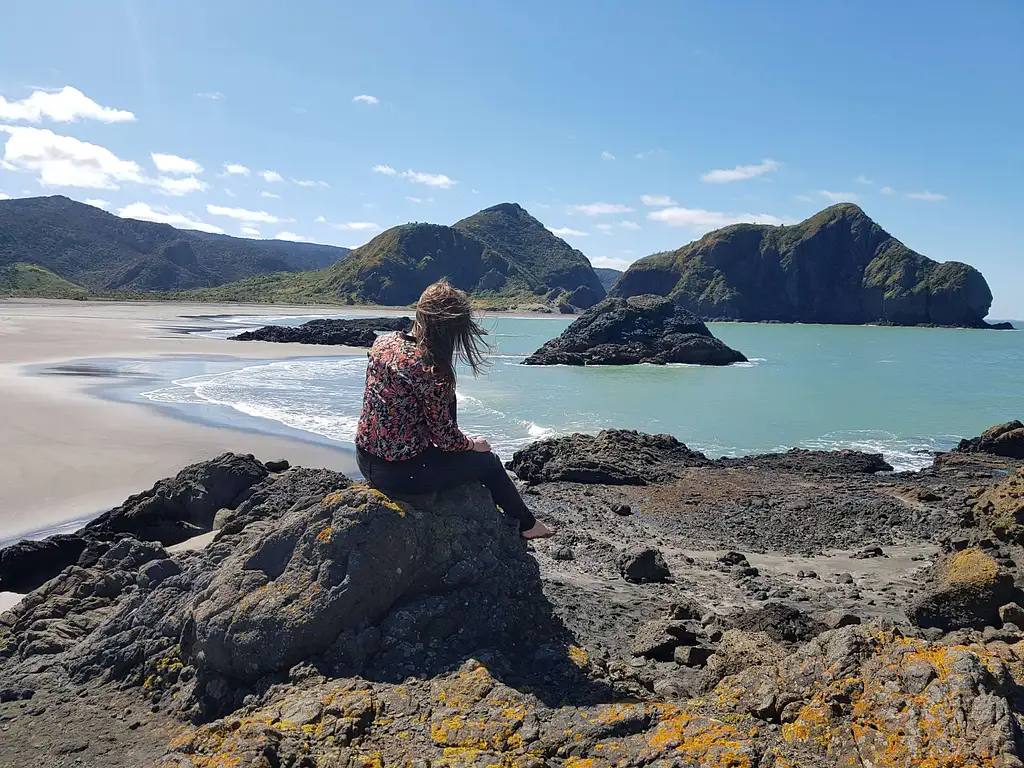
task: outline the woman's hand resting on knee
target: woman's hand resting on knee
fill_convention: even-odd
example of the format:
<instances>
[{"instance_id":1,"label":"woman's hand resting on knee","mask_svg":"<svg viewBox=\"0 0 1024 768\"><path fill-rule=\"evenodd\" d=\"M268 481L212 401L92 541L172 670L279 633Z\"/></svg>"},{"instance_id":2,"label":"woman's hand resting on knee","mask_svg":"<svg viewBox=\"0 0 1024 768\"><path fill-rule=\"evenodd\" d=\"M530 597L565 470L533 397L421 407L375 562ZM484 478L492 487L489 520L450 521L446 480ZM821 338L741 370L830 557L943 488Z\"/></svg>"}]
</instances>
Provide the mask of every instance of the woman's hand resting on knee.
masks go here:
<instances>
[{"instance_id":1,"label":"woman's hand resting on knee","mask_svg":"<svg viewBox=\"0 0 1024 768\"><path fill-rule=\"evenodd\" d=\"M471 450L475 452L488 453L492 450L490 443L484 438L480 436L476 436L472 438L473 446Z\"/></svg>"}]
</instances>

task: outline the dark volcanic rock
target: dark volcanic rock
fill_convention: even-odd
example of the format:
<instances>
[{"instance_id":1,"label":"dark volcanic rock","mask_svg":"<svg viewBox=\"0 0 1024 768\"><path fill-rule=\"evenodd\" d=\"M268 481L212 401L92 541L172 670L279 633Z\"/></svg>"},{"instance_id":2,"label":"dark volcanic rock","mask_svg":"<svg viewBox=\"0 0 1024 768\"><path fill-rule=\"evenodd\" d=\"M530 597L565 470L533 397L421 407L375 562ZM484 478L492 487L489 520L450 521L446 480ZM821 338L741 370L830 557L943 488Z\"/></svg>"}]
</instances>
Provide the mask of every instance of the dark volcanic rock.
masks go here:
<instances>
[{"instance_id":1,"label":"dark volcanic rock","mask_svg":"<svg viewBox=\"0 0 1024 768\"><path fill-rule=\"evenodd\" d=\"M523 481L533 484L560 481L594 484L625 485L641 485L673 478L675 470L685 467L705 466L711 463L703 454L692 451L673 437L666 435L650 435L630 430L603 430L597 436L577 434L538 441L516 452L507 466Z\"/></svg>"},{"instance_id":2,"label":"dark volcanic rock","mask_svg":"<svg viewBox=\"0 0 1024 768\"><path fill-rule=\"evenodd\" d=\"M390 331L409 331L413 321L407 317L380 317L378 318L344 319L315 319L297 327L267 326L251 331L247 331L230 338L240 341L264 341L284 343L300 343L318 345L335 345L368 347L372 346L379 332Z\"/></svg>"},{"instance_id":3,"label":"dark volcanic rock","mask_svg":"<svg viewBox=\"0 0 1024 768\"><path fill-rule=\"evenodd\" d=\"M870 474L893 471L893 467L885 461L881 454L874 454L851 450L829 451L819 451L796 448L780 454L766 454L734 458L728 457L716 460L715 464L722 467L751 468L766 469L790 472L834 474Z\"/></svg>"},{"instance_id":4,"label":"dark volcanic rock","mask_svg":"<svg viewBox=\"0 0 1024 768\"><path fill-rule=\"evenodd\" d=\"M1014 584L1013 576L1001 567L992 556L976 548L969 548L949 555L931 568L927 585L909 607L907 613L913 623L921 627L937 627L946 631L972 627L998 626L1001 622L999 611L1001 606L1024 599Z\"/></svg>"},{"instance_id":5,"label":"dark volcanic rock","mask_svg":"<svg viewBox=\"0 0 1024 768\"><path fill-rule=\"evenodd\" d=\"M877 225L856 205L841 202L794 226L739 224L716 230L673 252L657 253L635 262L617 282L611 295L627 297L653 293L670 297L700 317L711 320L769 321L844 324L936 325L989 328L985 320L993 299L986 280L974 267L958 262L937 263L913 251Z\"/></svg>"},{"instance_id":6,"label":"dark volcanic rock","mask_svg":"<svg viewBox=\"0 0 1024 768\"><path fill-rule=\"evenodd\" d=\"M619 557L619 572L625 580L634 583L655 583L667 581L670 577L670 572L662 554L659 550L648 547L631 548Z\"/></svg>"},{"instance_id":7,"label":"dark volcanic rock","mask_svg":"<svg viewBox=\"0 0 1024 768\"><path fill-rule=\"evenodd\" d=\"M1015 420L992 427L984 432L978 437L960 442L955 451L963 453L986 453L1016 459L1024 459L1024 423L1018 420Z\"/></svg>"},{"instance_id":8,"label":"dark volcanic rock","mask_svg":"<svg viewBox=\"0 0 1024 768\"><path fill-rule=\"evenodd\" d=\"M796 608L780 603L770 602L763 606L745 613L732 622L734 628L748 632L763 632L777 642L801 642L811 639L826 629L825 625L817 621Z\"/></svg>"},{"instance_id":9,"label":"dark volcanic rock","mask_svg":"<svg viewBox=\"0 0 1024 768\"><path fill-rule=\"evenodd\" d=\"M523 362L528 365L609 365L682 363L708 365L724 365L745 361L746 357L714 337L700 319L673 301L656 296L637 296L626 299L607 299L588 310L557 338L550 341Z\"/></svg>"},{"instance_id":10,"label":"dark volcanic rock","mask_svg":"<svg viewBox=\"0 0 1024 768\"><path fill-rule=\"evenodd\" d=\"M26 540L21 541L0 550L0 591L27 592L36 589L67 566L75 564L87 546L87 539L73 534L60 534L41 541Z\"/></svg>"}]
</instances>

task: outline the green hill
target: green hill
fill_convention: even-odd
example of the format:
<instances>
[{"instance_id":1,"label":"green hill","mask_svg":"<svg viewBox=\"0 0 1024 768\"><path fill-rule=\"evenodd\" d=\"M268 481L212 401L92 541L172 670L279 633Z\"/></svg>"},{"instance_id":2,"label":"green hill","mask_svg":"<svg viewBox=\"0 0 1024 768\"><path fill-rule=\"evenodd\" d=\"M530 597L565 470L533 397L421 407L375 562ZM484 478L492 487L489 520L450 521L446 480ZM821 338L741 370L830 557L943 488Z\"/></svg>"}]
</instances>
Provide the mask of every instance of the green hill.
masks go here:
<instances>
[{"instance_id":1,"label":"green hill","mask_svg":"<svg viewBox=\"0 0 1024 768\"><path fill-rule=\"evenodd\" d=\"M610 292L613 287L620 277L624 274L623 271L611 268L599 268L595 267L594 270L606 291Z\"/></svg>"},{"instance_id":2,"label":"green hill","mask_svg":"<svg viewBox=\"0 0 1024 768\"><path fill-rule=\"evenodd\" d=\"M848 324L886 323L890 324L983 327L993 298L984 276L971 266L957 262L938 263L913 251L873 222L858 206L846 203L830 207L794 226L739 224L719 229L675 251L654 254L634 263L621 277L611 294L626 297L653 293L671 297L703 319Z\"/></svg>"},{"instance_id":3,"label":"green hill","mask_svg":"<svg viewBox=\"0 0 1024 768\"><path fill-rule=\"evenodd\" d=\"M16 296L62 298L78 298L88 294L87 289L65 280L46 269L38 266L19 262L0 266L0 296Z\"/></svg>"},{"instance_id":4,"label":"green hill","mask_svg":"<svg viewBox=\"0 0 1024 768\"><path fill-rule=\"evenodd\" d=\"M201 297L223 300L313 301L405 305L415 302L425 287L443 277L490 306L548 302L567 303L580 308L588 308L602 299L606 292L586 257L546 229L541 223L516 204L506 203L484 210L451 226L423 223L404 224L385 231L366 244L352 251L345 260L318 272L260 277L201 293Z\"/></svg>"},{"instance_id":5,"label":"green hill","mask_svg":"<svg viewBox=\"0 0 1024 768\"><path fill-rule=\"evenodd\" d=\"M61 196L0 200L0 267L23 263L38 266L69 282L83 286L93 292L132 292L177 291L219 285L262 274L324 268L347 256L347 249L315 244L246 239L173 228L169 225L121 218L100 209Z\"/></svg>"}]
</instances>

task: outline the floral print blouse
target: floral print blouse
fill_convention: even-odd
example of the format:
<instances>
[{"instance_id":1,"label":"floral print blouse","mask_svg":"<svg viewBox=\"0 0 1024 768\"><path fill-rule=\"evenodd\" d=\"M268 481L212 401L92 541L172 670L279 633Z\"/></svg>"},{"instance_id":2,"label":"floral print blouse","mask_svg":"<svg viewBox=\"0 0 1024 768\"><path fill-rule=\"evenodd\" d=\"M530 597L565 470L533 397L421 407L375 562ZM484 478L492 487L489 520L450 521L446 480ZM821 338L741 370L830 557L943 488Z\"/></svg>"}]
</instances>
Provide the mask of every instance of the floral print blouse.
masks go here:
<instances>
[{"instance_id":1,"label":"floral print blouse","mask_svg":"<svg viewBox=\"0 0 1024 768\"><path fill-rule=\"evenodd\" d=\"M454 387L440 381L424 367L421 351L415 340L402 333L388 333L378 337L368 354L365 391L356 439L356 447L380 459L398 461L414 458L433 445L448 452L470 450L474 444L457 426Z\"/></svg>"}]
</instances>

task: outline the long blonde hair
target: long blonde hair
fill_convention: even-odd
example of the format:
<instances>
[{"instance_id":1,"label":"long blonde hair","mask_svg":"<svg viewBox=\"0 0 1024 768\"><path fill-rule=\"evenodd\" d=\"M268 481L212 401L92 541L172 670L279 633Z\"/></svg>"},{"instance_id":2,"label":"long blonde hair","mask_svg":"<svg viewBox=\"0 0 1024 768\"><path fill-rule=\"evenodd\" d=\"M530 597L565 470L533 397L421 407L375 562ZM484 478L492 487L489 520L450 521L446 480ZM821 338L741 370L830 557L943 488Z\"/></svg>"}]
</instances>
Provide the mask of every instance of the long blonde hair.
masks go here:
<instances>
[{"instance_id":1,"label":"long blonde hair","mask_svg":"<svg viewBox=\"0 0 1024 768\"><path fill-rule=\"evenodd\" d=\"M438 379L454 386L456 377L455 370L456 360L467 364L476 376L486 364L484 357L488 347L482 338L487 334L473 317L472 307L466 293L453 286L443 278L425 289L417 303L415 320L411 333L422 351L425 367L433 372Z\"/></svg>"}]
</instances>

